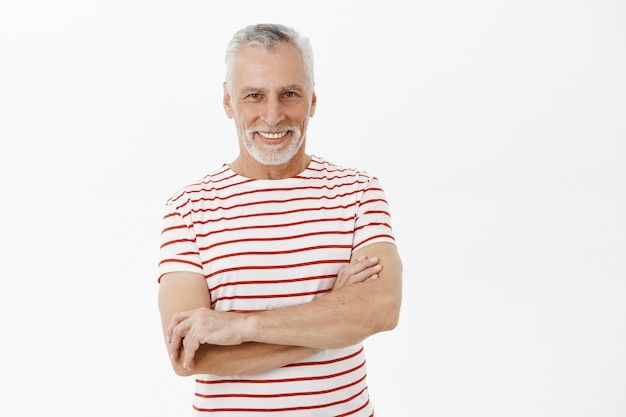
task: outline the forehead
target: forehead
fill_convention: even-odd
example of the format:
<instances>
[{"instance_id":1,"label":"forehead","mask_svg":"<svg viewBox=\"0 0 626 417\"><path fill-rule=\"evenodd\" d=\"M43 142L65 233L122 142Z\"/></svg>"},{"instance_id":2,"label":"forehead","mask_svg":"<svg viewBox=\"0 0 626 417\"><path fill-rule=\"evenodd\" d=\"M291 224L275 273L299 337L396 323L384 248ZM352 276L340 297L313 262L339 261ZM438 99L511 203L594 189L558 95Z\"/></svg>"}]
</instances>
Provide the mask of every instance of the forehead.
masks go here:
<instances>
[{"instance_id":1,"label":"forehead","mask_svg":"<svg viewBox=\"0 0 626 417\"><path fill-rule=\"evenodd\" d=\"M302 54L294 45L286 42L280 42L276 47L269 49L259 45L250 45L240 48L234 63L233 74L233 87L253 86L267 88L274 87L279 88L286 85L301 85L304 89L308 84L308 79Z\"/></svg>"}]
</instances>

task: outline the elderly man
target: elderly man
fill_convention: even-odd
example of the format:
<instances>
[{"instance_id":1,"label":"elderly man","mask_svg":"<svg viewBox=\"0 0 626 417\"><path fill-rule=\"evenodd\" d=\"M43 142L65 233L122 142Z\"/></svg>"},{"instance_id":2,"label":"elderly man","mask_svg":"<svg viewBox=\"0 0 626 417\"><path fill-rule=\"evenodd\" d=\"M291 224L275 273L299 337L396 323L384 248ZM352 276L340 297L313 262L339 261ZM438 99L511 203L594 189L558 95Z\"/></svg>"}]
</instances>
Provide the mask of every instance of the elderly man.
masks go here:
<instances>
[{"instance_id":1,"label":"elderly man","mask_svg":"<svg viewBox=\"0 0 626 417\"><path fill-rule=\"evenodd\" d=\"M250 25L236 33L227 48L223 104L228 117L234 119L240 150L238 157L173 195L166 203L159 269L159 304L166 343L174 371L180 375L196 375L193 415L220 416L370 416L374 414L367 387L363 340L376 333L393 329L398 323L401 300L401 261L396 248L385 194L377 179L360 170L340 166L305 152L307 126L316 109L312 52L308 39L283 25Z\"/></svg>"}]
</instances>

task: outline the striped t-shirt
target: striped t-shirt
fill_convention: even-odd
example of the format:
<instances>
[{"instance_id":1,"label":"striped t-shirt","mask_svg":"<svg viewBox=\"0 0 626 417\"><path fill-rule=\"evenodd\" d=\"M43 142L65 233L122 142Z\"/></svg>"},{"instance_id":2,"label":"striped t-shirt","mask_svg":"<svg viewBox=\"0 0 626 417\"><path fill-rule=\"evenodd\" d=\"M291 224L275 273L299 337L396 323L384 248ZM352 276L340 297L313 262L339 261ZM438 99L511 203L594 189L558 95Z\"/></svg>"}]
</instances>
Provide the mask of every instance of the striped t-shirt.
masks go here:
<instances>
[{"instance_id":1,"label":"striped t-shirt","mask_svg":"<svg viewBox=\"0 0 626 417\"><path fill-rule=\"evenodd\" d=\"M310 165L301 173L291 178L278 180L262 180L246 178L235 173L226 165L176 193L166 203L159 269L159 275L177 271L197 272L205 275L213 310L242 312L271 309L308 302L331 291L338 271L348 264L353 251L375 242L394 242L386 196L377 179L362 171L338 166L313 155ZM291 417L342 416L373 416L366 381L366 367L363 345L359 344L340 349L328 349L296 363L264 373L245 376L224 377L211 375L196 375L195 394L193 403L194 415L212 416L287 416Z\"/></svg>"}]
</instances>

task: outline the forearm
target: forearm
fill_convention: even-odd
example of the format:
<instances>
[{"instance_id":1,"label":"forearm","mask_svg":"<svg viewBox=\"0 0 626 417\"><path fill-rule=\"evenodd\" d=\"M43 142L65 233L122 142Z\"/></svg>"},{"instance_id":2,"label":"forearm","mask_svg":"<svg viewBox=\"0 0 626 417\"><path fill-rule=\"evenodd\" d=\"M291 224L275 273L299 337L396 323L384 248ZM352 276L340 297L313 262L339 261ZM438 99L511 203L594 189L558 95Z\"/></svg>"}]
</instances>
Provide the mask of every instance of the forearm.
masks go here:
<instances>
[{"instance_id":1,"label":"forearm","mask_svg":"<svg viewBox=\"0 0 626 417\"><path fill-rule=\"evenodd\" d=\"M243 340L265 343L303 346L319 349L345 347L359 342L376 333L393 329L398 323L401 300L401 286L402 264L395 248L390 245L373 245L369 253L366 249L362 253L366 255L380 255L384 266L377 279L339 288L309 303L253 313L245 317L241 329L244 334Z\"/></svg>"},{"instance_id":2,"label":"forearm","mask_svg":"<svg viewBox=\"0 0 626 417\"><path fill-rule=\"evenodd\" d=\"M384 297L381 293L377 300L368 300L367 293L374 292L379 288L375 281L343 288L330 293L310 303L256 313L246 318L246 339L263 343L272 343L303 346L319 349L339 348L355 344L374 334L392 329L396 326L400 303L395 301L396 297Z\"/></svg>"},{"instance_id":3,"label":"forearm","mask_svg":"<svg viewBox=\"0 0 626 417\"><path fill-rule=\"evenodd\" d=\"M269 371L298 361L317 353L319 349L296 346L278 345L251 342L233 346L221 346L204 344L200 346L195 355L195 364L192 370L186 369L183 365L183 357L181 356L171 361L176 374L183 376L188 376L196 374L210 374L224 376L249 375Z\"/></svg>"},{"instance_id":4,"label":"forearm","mask_svg":"<svg viewBox=\"0 0 626 417\"><path fill-rule=\"evenodd\" d=\"M402 265L394 245L380 243L370 245L354 253L350 264L340 271L332 291L308 303L245 314L232 312L216 311L206 306L210 302L199 300L198 307L183 311L168 301L177 299L165 296L162 309L164 329L171 354L175 361L182 355L184 367L175 362L175 369L181 374L201 373L242 374L276 368L303 358L321 349L343 347L355 344L375 333L392 329L398 324L401 299L401 281ZM207 349L201 356L211 357L201 369L196 366L194 357L199 349ZM258 364L244 361L237 362L238 356L228 356L236 352L241 353L246 360L253 358ZM202 276L189 281L196 284L199 292L204 284ZM227 346L245 346L243 352ZM228 361L235 361L235 365L224 365ZM269 361L260 368L258 362ZM249 342L259 342L263 348ZM226 355L219 359L217 353ZM194 287L186 288L193 293ZM220 348L206 346L225 346Z\"/></svg>"}]
</instances>

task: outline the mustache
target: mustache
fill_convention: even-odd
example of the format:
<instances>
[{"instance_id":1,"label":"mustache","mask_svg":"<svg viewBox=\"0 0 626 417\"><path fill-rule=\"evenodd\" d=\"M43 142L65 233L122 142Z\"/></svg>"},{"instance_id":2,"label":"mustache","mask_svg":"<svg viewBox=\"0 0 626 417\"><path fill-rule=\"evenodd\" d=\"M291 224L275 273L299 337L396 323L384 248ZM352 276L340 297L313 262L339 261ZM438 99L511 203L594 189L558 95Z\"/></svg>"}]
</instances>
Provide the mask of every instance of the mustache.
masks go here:
<instances>
[{"instance_id":1,"label":"mustache","mask_svg":"<svg viewBox=\"0 0 626 417\"><path fill-rule=\"evenodd\" d=\"M267 133L279 133L289 131L296 133L300 133L300 128L296 126L282 126L260 126L247 129L245 133L251 134L260 132Z\"/></svg>"}]
</instances>

